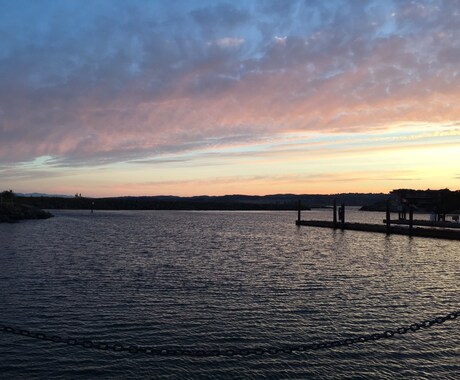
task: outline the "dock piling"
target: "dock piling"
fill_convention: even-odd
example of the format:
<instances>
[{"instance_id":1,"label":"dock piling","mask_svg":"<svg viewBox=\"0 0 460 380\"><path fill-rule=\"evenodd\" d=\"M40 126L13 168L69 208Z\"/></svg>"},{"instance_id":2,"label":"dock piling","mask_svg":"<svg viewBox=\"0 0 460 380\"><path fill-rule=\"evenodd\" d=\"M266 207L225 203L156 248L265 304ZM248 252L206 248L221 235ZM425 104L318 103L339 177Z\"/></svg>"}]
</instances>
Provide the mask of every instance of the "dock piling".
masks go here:
<instances>
[{"instance_id":1,"label":"dock piling","mask_svg":"<svg viewBox=\"0 0 460 380\"><path fill-rule=\"evenodd\" d=\"M343 230L345 227L345 205L343 202L339 210L339 218L341 222L341 229Z\"/></svg>"},{"instance_id":2,"label":"dock piling","mask_svg":"<svg viewBox=\"0 0 460 380\"><path fill-rule=\"evenodd\" d=\"M409 210L409 235L412 236L413 230L413 207L414 206L410 205Z\"/></svg>"},{"instance_id":3,"label":"dock piling","mask_svg":"<svg viewBox=\"0 0 460 380\"><path fill-rule=\"evenodd\" d=\"M390 210L390 202L391 201L387 200L386 205L386 232L388 236L390 233L391 219Z\"/></svg>"},{"instance_id":4,"label":"dock piling","mask_svg":"<svg viewBox=\"0 0 460 380\"><path fill-rule=\"evenodd\" d=\"M299 198L298 203L298 212L296 225L300 226L301 216L301 201Z\"/></svg>"},{"instance_id":5,"label":"dock piling","mask_svg":"<svg viewBox=\"0 0 460 380\"><path fill-rule=\"evenodd\" d=\"M336 229L337 227L337 204L336 199L334 199L333 204L333 228Z\"/></svg>"}]
</instances>

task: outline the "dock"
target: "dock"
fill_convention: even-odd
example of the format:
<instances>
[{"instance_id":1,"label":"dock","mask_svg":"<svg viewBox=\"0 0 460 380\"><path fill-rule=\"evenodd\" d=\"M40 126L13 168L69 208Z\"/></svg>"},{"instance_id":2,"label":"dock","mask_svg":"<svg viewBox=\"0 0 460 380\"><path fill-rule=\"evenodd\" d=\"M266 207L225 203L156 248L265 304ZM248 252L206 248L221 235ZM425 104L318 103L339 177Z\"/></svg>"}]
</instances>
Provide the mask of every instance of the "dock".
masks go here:
<instances>
[{"instance_id":1,"label":"dock","mask_svg":"<svg viewBox=\"0 0 460 380\"><path fill-rule=\"evenodd\" d=\"M456 222L444 221L440 221L418 220L413 220L412 225L417 226L433 227L440 228L445 228L460 229L460 223ZM406 220L402 220L397 219L393 220L390 220L390 224L403 225L409 225L410 221ZM386 224L386 219L385 218L382 222Z\"/></svg>"},{"instance_id":2,"label":"dock","mask_svg":"<svg viewBox=\"0 0 460 380\"><path fill-rule=\"evenodd\" d=\"M336 229L368 232L377 233L382 233L388 235L403 235L417 237L422 237L453 240L460 240L460 223L456 222L420 220L413 219L413 213L411 209L409 220L391 219L389 209L387 209L386 216L382 224L356 223L345 221L345 206L343 203L339 208L334 201L332 221L316 220L301 220L301 208L299 203L298 216L296 223L297 226L304 226Z\"/></svg>"},{"instance_id":3,"label":"dock","mask_svg":"<svg viewBox=\"0 0 460 380\"><path fill-rule=\"evenodd\" d=\"M300 223L296 220L296 225L301 226L305 226L337 229L342 230L347 230L383 233L389 235L393 234L400 235L445 239L454 240L460 240L460 230L443 229L435 228L412 228L411 232L408 227L396 226L391 226L388 231L386 225L358 223L352 223L346 222L343 226L330 221L320 221L310 220L312 221L301 220Z\"/></svg>"}]
</instances>

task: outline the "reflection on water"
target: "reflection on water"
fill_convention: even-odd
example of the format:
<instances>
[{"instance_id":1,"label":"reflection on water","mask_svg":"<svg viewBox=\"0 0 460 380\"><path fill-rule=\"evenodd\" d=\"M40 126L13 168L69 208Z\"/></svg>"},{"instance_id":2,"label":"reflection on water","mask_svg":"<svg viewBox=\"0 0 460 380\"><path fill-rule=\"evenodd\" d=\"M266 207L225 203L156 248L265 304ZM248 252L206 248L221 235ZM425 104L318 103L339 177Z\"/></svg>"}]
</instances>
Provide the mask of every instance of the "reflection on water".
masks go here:
<instances>
[{"instance_id":1,"label":"reflection on water","mask_svg":"<svg viewBox=\"0 0 460 380\"><path fill-rule=\"evenodd\" d=\"M0 226L0 301L2 305L1 322L46 332L104 341L118 341L143 345L164 345L211 348L219 347L288 344L345 338L353 334L368 333L410 323L458 309L459 277L458 242L304 227L294 226L295 212L109 212L59 211L53 219ZM156 358L87 350L7 335L0 336L0 368L7 378L108 378L213 378L414 378L455 378L460 369L458 354L459 330L457 321L433 329L384 341L306 354L237 358ZM347 210L347 218L351 221L382 223L384 214ZM315 210L303 214L309 219L330 219L330 210Z\"/></svg>"}]
</instances>

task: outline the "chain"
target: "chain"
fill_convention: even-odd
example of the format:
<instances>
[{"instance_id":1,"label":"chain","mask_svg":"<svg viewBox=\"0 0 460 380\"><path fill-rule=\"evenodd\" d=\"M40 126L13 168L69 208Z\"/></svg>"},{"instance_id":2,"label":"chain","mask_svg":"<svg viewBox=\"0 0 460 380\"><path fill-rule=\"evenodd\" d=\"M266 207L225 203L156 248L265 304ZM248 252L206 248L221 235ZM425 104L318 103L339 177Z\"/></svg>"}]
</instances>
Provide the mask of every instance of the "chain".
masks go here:
<instances>
[{"instance_id":1,"label":"chain","mask_svg":"<svg viewBox=\"0 0 460 380\"><path fill-rule=\"evenodd\" d=\"M460 315L460 310L448 314L397 328L371 334L362 335L346 339L295 345L289 345L281 347L274 346L270 347L234 348L200 349L195 348L169 347L144 347L119 343L94 342L90 340L71 338L63 338L57 335L51 335L43 333L39 333L0 324L0 331L4 333L8 333L41 340L93 349L117 352L125 352L135 354L145 354L155 356L179 356L200 357L233 356L263 355L266 354L273 355L283 353L289 354L297 352L313 351L346 346L373 341L392 338L396 335L400 335L430 328L432 326L457 319Z\"/></svg>"}]
</instances>

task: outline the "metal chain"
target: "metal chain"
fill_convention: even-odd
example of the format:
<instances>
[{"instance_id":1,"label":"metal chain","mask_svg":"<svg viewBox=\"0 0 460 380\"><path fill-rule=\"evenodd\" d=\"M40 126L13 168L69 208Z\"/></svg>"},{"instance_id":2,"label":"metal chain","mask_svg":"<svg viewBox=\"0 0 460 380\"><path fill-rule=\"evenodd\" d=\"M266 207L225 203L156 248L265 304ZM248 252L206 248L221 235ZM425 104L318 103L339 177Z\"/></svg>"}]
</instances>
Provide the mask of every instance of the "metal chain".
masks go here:
<instances>
[{"instance_id":1,"label":"metal chain","mask_svg":"<svg viewBox=\"0 0 460 380\"><path fill-rule=\"evenodd\" d=\"M447 321L451 321L457 319L460 315L460 310L449 313L444 316L440 316L397 328L371 334L362 335L346 339L277 347L228 348L206 349L175 347L144 347L119 343L94 342L90 340L80 339L67 337L63 338L57 335L50 335L43 333L39 333L0 324L0 331L4 333L9 333L46 341L66 344L70 346L78 346L90 349L94 349L117 352L125 352L135 354L145 354L155 356L179 356L200 357L233 356L263 355L266 354L273 355L283 353L290 354L296 352L314 351L338 347L348 346L360 343L392 338L396 335L401 335L429 328L437 324L442 324Z\"/></svg>"}]
</instances>

